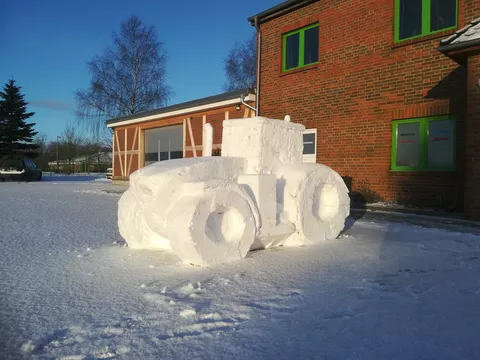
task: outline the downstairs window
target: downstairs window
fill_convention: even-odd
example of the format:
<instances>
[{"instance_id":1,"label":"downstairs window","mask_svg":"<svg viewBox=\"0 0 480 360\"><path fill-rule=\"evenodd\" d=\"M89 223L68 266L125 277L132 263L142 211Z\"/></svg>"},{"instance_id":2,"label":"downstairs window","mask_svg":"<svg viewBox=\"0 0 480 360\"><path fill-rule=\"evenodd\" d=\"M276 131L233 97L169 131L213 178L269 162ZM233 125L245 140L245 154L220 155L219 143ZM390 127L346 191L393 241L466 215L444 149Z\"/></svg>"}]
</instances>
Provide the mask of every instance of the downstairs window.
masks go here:
<instances>
[{"instance_id":1,"label":"downstairs window","mask_svg":"<svg viewBox=\"0 0 480 360\"><path fill-rule=\"evenodd\" d=\"M450 171L455 169L455 118L452 116L439 116L434 117L411 119L394 121L392 127L392 152L391 169L395 171Z\"/></svg>"}]
</instances>

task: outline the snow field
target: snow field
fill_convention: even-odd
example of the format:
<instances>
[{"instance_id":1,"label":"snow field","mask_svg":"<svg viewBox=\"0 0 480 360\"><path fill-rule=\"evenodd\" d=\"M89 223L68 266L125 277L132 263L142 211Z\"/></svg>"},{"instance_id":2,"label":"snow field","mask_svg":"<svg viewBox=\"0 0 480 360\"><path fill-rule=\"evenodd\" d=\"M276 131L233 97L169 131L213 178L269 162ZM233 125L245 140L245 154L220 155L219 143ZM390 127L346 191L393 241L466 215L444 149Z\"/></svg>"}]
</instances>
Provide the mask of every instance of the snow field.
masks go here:
<instances>
[{"instance_id":1,"label":"snow field","mask_svg":"<svg viewBox=\"0 0 480 360\"><path fill-rule=\"evenodd\" d=\"M122 188L103 182L88 180L20 184L7 182L0 186L0 305L0 359L9 359L343 359L478 359L480 352L478 337L480 328L480 238L457 225L454 232L436 229L433 219L429 228L409 224L408 216L391 222L386 215L381 221L369 214L354 222L350 217L345 232L334 240L298 248L276 248L250 252L245 259L208 269L182 264L174 254L157 250L134 250L126 247L117 231L116 208Z\"/></svg>"}]
</instances>

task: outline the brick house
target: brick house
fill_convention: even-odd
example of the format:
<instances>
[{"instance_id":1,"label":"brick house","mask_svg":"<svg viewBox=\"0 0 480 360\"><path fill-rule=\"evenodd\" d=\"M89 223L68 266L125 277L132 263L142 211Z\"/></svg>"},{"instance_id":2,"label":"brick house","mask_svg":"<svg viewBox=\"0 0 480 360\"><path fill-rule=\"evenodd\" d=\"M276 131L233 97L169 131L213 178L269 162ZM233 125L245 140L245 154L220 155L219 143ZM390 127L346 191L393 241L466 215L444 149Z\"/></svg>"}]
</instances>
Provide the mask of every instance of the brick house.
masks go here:
<instances>
[{"instance_id":1,"label":"brick house","mask_svg":"<svg viewBox=\"0 0 480 360\"><path fill-rule=\"evenodd\" d=\"M113 174L112 179L114 183L123 183L128 181L129 175L138 169L154 162L177 158L202 156L203 144L203 125L211 122L213 129L213 149L220 149L222 140L222 122L226 119L248 118L254 115L255 95L252 91L245 89L199 99L136 114L108 120L106 124L113 132Z\"/></svg>"},{"instance_id":2,"label":"brick house","mask_svg":"<svg viewBox=\"0 0 480 360\"><path fill-rule=\"evenodd\" d=\"M311 133L314 145L304 149L319 162L330 166L351 181L352 190L370 200L383 199L396 202L464 211L471 217L480 219L480 93L478 83L480 76L480 45L478 37L466 34L476 30L478 22L458 31L480 14L480 0L289 0L248 19L257 31L258 60L257 105L260 116L282 118L287 114L296 122L304 124Z\"/></svg>"}]
</instances>

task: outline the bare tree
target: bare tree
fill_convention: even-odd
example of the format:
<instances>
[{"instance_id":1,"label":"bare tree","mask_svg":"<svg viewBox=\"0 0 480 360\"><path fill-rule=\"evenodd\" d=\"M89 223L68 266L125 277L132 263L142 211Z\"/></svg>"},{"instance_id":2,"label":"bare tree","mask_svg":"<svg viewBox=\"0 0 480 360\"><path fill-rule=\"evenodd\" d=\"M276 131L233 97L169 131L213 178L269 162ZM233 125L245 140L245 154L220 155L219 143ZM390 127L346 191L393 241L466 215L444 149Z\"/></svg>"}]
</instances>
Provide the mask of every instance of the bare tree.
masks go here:
<instances>
[{"instance_id":1,"label":"bare tree","mask_svg":"<svg viewBox=\"0 0 480 360\"><path fill-rule=\"evenodd\" d=\"M139 18L133 16L121 23L119 34L112 33L113 46L107 48L101 56L96 56L87 63L92 78L89 89L78 89L75 94L77 102L77 120L95 135L103 134L106 128L104 121L110 118L133 114L158 107L165 106L173 93L166 83L166 70L167 54L163 47L163 43L157 40L156 29L152 26L144 25Z\"/></svg>"},{"instance_id":2,"label":"bare tree","mask_svg":"<svg viewBox=\"0 0 480 360\"><path fill-rule=\"evenodd\" d=\"M78 152L79 156L83 157L83 162L85 172L87 172L92 164L97 164L97 172L98 170L98 165L100 162L102 148L101 143L94 139L86 139L79 147Z\"/></svg>"},{"instance_id":3,"label":"bare tree","mask_svg":"<svg viewBox=\"0 0 480 360\"><path fill-rule=\"evenodd\" d=\"M225 73L228 81L223 86L225 91L230 91L248 88L255 88L256 82L256 34L254 33L245 43L241 44L235 43L234 47L231 49L225 61Z\"/></svg>"},{"instance_id":4,"label":"bare tree","mask_svg":"<svg viewBox=\"0 0 480 360\"><path fill-rule=\"evenodd\" d=\"M99 137L97 141L101 144L102 147L107 148L111 150L113 145L112 138L113 140L113 133L112 129L108 128L109 129L105 129L103 136Z\"/></svg>"},{"instance_id":5,"label":"bare tree","mask_svg":"<svg viewBox=\"0 0 480 360\"><path fill-rule=\"evenodd\" d=\"M59 145L59 152L64 160L67 160L69 165L69 170L72 171L72 163L79 154L80 148L85 141L83 137L79 134L77 132L76 128L71 124L67 124L65 129L61 137Z\"/></svg>"},{"instance_id":6,"label":"bare tree","mask_svg":"<svg viewBox=\"0 0 480 360\"><path fill-rule=\"evenodd\" d=\"M43 133L39 133L33 137L33 143L37 145L38 146L37 151L37 153L41 154L41 153L45 152L47 145L47 135Z\"/></svg>"},{"instance_id":7,"label":"bare tree","mask_svg":"<svg viewBox=\"0 0 480 360\"><path fill-rule=\"evenodd\" d=\"M47 135L43 133L38 133L33 139L33 143L37 145L36 155L35 159L38 165L43 169L47 168L48 166L48 152L47 139Z\"/></svg>"}]
</instances>

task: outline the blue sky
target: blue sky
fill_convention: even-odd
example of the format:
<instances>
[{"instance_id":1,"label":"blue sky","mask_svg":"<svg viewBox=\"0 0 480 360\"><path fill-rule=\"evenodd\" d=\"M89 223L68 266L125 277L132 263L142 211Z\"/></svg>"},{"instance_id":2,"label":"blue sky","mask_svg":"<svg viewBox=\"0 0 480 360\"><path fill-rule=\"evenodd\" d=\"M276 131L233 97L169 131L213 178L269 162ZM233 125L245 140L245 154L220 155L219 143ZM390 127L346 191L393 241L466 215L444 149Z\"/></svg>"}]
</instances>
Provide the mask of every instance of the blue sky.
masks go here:
<instances>
[{"instance_id":1,"label":"blue sky","mask_svg":"<svg viewBox=\"0 0 480 360\"><path fill-rule=\"evenodd\" d=\"M37 124L35 129L53 139L64 130L66 123L75 121L75 103L73 94L75 90L89 86L90 76L85 62L100 53L110 44L112 31L118 31L120 23L131 15L136 15L148 25L154 25L169 54L167 68L168 82L175 93L170 102L172 104L221 93L225 79L223 61L235 42L243 42L255 31L247 21L248 17L278 4L283 0L212 1L180 0L173 1L161 0L77 0L2 0L2 19L0 23L0 78L1 88L13 76L29 103L29 110L37 112L31 120Z\"/></svg>"}]
</instances>

